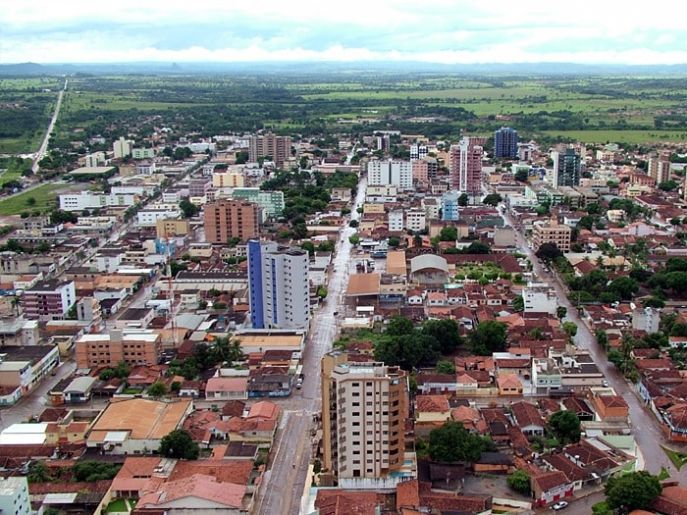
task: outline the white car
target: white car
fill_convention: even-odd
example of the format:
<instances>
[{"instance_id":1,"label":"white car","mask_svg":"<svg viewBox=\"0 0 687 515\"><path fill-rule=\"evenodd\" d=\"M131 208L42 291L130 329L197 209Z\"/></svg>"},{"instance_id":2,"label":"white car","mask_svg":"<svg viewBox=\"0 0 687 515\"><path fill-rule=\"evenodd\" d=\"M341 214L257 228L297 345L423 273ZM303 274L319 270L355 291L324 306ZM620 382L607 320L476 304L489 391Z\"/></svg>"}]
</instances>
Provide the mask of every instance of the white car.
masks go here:
<instances>
[{"instance_id":1,"label":"white car","mask_svg":"<svg viewBox=\"0 0 687 515\"><path fill-rule=\"evenodd\" d=\"M552 506L552 508L554 511L558 511L563 509L567 507L568 506L568 502L564 501L560 501Z\"/></svg>"}]
</instances>

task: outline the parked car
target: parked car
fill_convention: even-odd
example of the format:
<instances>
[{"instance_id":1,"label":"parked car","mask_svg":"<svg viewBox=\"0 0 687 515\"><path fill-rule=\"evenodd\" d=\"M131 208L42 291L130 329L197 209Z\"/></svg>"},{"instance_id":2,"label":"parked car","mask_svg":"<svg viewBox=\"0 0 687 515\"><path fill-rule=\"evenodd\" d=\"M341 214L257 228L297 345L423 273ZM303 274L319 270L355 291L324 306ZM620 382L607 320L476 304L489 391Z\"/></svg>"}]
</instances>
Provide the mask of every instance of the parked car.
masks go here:
<instances>
[{"instance_id":1,"label":"parked car","mask_svg":"<svg viewBox=\"0 0 687 515\"><path fill-rule=\"evenodd\" d=\"M560 501L553 505L552 508L554 511L558 511L563 509L567 507L568 506L568 502L564 501Z\"/></svg>"}]
</instances>

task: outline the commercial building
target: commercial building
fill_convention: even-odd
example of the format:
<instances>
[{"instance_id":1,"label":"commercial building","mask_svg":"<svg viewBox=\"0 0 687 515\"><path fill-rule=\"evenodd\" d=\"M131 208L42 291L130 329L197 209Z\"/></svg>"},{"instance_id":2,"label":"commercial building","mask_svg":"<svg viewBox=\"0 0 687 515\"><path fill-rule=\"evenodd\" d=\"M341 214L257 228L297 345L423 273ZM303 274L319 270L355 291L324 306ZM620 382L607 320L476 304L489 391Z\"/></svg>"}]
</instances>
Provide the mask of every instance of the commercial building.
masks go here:
<instances>
[{"instance_id":1,"label":"commercial building","mask_svg":"<svg viewBox=\"0 0 687 515\"><path fill-rule=\"evenodd\" d=\"M387 366L380 362L347 362L347 354L334 352L324 356L322 363L322 409L324 468L337 476L340 482L345 479L379 479L387 477L403 467L405 446L404 437L406 420L408 416L408 384L405 372L397 367Z\"/></svg>"},{"instance_id":2,"label":"commercial building","mask_svg":"<svg viewBox=\"0 0 687 515\"><path fill-rule=\"evenodd\" d=\"M407 161L397 161L399 160L387 161L375 160L368 162L367 168L369 185L393 185L403 189L409 190L413 188L413 168L411 162Z\"/></svg>"},{"instance_id":3,"label":"commercial building","mask_svg":"<svg viewBox=\"0 0 687 515\"><path fill-rule=\"evenodd\" d=\"M124 137L120 137L119 140L115 141L113 145L114 157L116 159L120 159L125 157L129 157L131 154L131 141L127 140L126 141Z\"/></svg>"},{"instance_id":4,"label":"commercial building","mask_svg":"<svg viewBox=\"0 0 687 515\"><path fill-rule=\"evenodd\" d=\"M0 513L16 515L28 515L34 513L32 509L29 497L28 482L26 477L11 477L0 478Z\"/></svg>"},{"instance_id":5,"label":"commercial building","mask_svg":"<svg viewBox=\"0 0 687 515\"><path fill-rule=\"evenodd\" d=\"M571 187L579 186L583 169L581 155L572 147L568 147L563 154L555 150L550 154L553 161L553 186L569 186Z\"/></svg>"},{"instance_id":6,"label":"commercial building","mask_svg":"<svg viewBox=\"0 0 687 515\"><path fill-rule=\"evenodd\" d=\"M29 319L46 321L63 319L71 307L76 301L75 285L73 281L65 281L52 280L48 281L43 281L26 290L21 298L21 305L25 317Z\"/></svg>"},{"instance_id":7,"label":"commercial building","mask_svg":"<svg viewBox=\"0 0 687 515\"><path fill-rule=\"evenodd\" d=\"M452 145L449 152L449 170L451 183L451 187L474 197L480 194L482 189L481 180L483 149L483 138L463 137L460 141L458 145Z\"/></svg>"},{"instance_id":8,"label":"commercial building","mask_svg":"<svg viewBox=\"0 0 687 515\"><path fill-rule=\"evenodd\" d=\"M545 243L554 243L563 252L569 252L571 244L572 228L566 225L559 224L557 220L552 220L547 223L535 223L533 230L533 243L535 250Z\"/></svg>"},{"instance_id":9,"label":"commercial building","mask_svg":"<svg viewBox=\"0 0 687 515\"><path fill-rule=\"evenodd\" d=\"M494 132L494 157L499 158L518 158L518 135L517 131L509 127L502 127Z\"/></svg>"},{"instance_id":10,"label":"commercial building","mask_svg":"<svg viewBox=\"0 0 687 515\"><path fill-rule=\"evenodd\" d=\"M450 191L443 194L441 200L441 218L445 221L457 221L459 218L459 203L458 201L460 193L456 191Z\"/></svg>"},{"instance_id":11,"label":"commercial building","mask_svg":"<svg viewBox=\"0 0 687 515\"><path fill-rule=\"evenodd\" d=\"M260 210L257 204L241 200L220 199L211 203L206 204L204 208L204 224L207 243L226 244L230 238L239 238L242 242L259 236L259 230Z\"/></svg>"},{"instance_id":12,"label":"commercial building","mask_svg":"<svg viewBox=\"0 0 687 515\"><path fill-rule=\"evenodd\" d=\"M112 331L108 334L87 334L80 337L75 343L75 354L78 368L86 369L90 368L115 367L122 361L130 365L157 365L161 350L161 338L159 334L150 332L134 333L123 333L119 331Z\"/></svg>"},{"instance_id":13,"label":"commercial building","mask_svg":"<svg viewBox=\"0 0 687 515\"><path fill-rule=\"evenodd\" d=\"M288 136L277 136L271 133L265 135L251 136L249 144L249 158L250 162L257 162L260 157L270 157L275 164L277 168L282 168L285 162L291 155L291 138Z\"/></svg>"},{"instance_id":14,"label":"commercial building","mask_svg":"<svg viewBox=\"0 0 687 515\"><path fill-rule=\"evenodd\" d=\"M265 216L271 218L280 216L285 206L284 195L283 191L264 191L259 188L237 187L232 191L232 198L236 199L240 199L255 203L262 209Z\"/></svg>"},{"instance_id":15,"label":"commercial building","mask_svg":"<svg viewBox=\"0 0 687 515\"><path fill-rule=\"evenodd\" d=\"M308 272L309 256L307 252L300 249L279 248L276 243L251 240L248 244L249 298L251 323L253 329L307 329L310 318L310 306Z\"/></svg>"},{"instance_id":16,"label":"commercial building","mask_svg":"<svg viewBox=\"0 0 687 515\"><path fill-rule=\"evenodd\" d=\"M190 231L190 224L188 220L184 219L158 219L156 222L156 233L158 238L161 239L179 236L185 236Z\"/></svg>"},{"instance_id":17,"label":"commercial building","mask_svg":"<svg viewBox=\"0 0 687 515\"><path fill-rule=\"evenodd\" d=\"M74 194L63 194L59 195L60 209L66 211L82 211L85 209L96 209L112 207L131 207L136 201L138 196L131 194L106 194L102 192L82 191Z\"/></svg>"},{"instance_id":18,"label":"commercial building","mask_svg":"<svg viewBox=\"0 0 687 515\"><path fill-rule=\"evenodd\" d=\"M548 313L555 316L558 306L557 295L554 289L545 283L535 283L529 282L523 290L522 296L524 303L524 312Z\"/></svg>"}]
</instances>

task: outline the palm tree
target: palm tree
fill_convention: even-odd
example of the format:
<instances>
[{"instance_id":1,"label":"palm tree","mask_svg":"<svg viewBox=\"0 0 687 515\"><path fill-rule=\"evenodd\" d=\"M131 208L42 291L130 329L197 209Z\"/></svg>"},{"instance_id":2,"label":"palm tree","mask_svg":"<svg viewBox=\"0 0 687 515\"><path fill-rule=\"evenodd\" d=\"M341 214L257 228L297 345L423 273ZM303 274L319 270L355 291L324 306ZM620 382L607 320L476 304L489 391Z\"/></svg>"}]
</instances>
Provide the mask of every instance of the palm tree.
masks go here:
<instances>
[{"instance_id":1,"label":"palm tree","mask_svg":"<svg viewBox=\"0 0 687 515\"><path fill-rule=\"evenodd\" d=\"M16 296L14 296L11 301L11 306L17 316L19 315L20 298Z\"/></svg>"}]
</instances>

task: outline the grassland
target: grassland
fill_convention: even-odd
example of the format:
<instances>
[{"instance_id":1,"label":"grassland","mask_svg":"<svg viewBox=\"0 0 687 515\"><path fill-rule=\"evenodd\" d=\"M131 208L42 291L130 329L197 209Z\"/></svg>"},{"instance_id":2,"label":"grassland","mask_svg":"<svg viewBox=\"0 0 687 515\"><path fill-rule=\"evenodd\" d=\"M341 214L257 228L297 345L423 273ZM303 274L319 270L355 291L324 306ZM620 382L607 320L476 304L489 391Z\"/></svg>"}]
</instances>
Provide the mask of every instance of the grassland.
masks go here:
<instances>
[{"instance_id":1,"label":"grassland","mask_svg":"<svg viewBox=\"0 0 687 515\"><path fill-rule=\"evenodd\" d=\"M571 139L586 143L608 143L612 142L619 143L637 144L664 141L687 142L687 131L674 131L654 130L650 131L632 130L584 130L582 131L546 131L546 134L557 139Z\"/></svg>"},{"instance_id":2,"label":"grassland","mask_svg":"<svg viewBox=\"0 0 687 515\"><path fill-rule=\"evenodd\" d=\"M56 199L59 190L64 189L64 184L47 183L5 199L0 201L0 215L17 215L23 212L48 212L57 207Z\"/></svg>"}]
</instances>

